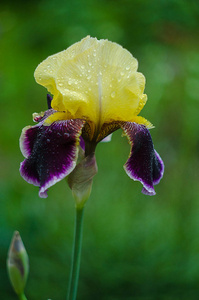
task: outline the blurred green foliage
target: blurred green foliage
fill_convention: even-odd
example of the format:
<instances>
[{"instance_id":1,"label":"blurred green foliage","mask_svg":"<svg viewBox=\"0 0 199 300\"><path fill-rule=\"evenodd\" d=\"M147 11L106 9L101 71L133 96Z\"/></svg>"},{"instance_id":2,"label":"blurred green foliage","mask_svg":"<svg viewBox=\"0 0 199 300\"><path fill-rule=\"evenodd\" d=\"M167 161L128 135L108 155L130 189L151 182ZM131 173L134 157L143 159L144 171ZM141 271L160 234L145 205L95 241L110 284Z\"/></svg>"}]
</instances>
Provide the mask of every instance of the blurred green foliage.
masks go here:
<instances>
[{"instance_id":1,"label":"blurred green foliage","mask_svg":"<svg viewBox=\"0 0 199 300\"><path fill-rule=\"evenodd\" d=\"M74 207L71 193L64 180L48 191L49 199L38 199L38 188L26 183L20 176L18 170L20 162L23 158L18 145L18 140L23 127L32 123L31 114L46 109L46 90L35 83L33 73L37 65L48 56L64 49L87 35L110 39L121 44L129 50L139 60L139 70L147 77L146 91L149 100L141 114L152 122L156 127L151 132L155 146L165 162L165 176L156 188L157 196L149 197L141 194L141 184L128 179L122 167L128 157L129 146L125 138L121 139L121 131L116 132L111 143L98 145L96 153L99 171L94 180L93 192L85 211L84 235L78 299L112 300L129 299L163 299L167 300L186 299L199 299L199 188L198 184L199 172L199 128L198 124L199 102L199 6L196 0L161 0L157 1L137 0L104 0L100 1L82 0L66 1L56 0L30 1L2 1L0 13L0 54L1 119L0 219L0 299L15 300L6 272L6 260L8 247L14 230L19 230L30 258L30 274L26 291L28 299L64 299L66 292L70 266L73 235Z\"/></svg>"}]
</instances>

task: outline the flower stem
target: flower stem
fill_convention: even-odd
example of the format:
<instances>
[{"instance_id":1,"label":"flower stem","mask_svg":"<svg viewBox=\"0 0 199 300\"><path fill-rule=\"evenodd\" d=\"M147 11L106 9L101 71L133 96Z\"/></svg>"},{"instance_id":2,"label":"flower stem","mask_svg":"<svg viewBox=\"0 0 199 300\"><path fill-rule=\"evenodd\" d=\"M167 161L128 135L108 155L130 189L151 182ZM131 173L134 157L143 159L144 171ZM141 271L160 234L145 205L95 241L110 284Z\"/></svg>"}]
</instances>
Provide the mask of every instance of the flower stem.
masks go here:
<instances>
[{"instance_id":1,"label":"flower stem","mask_svg":"<svg viewBox=\"0 0 199 300\"><path fill-rule=\"evenodd\" d=\"M19 295L18 294L19 300L27 300L27 299L24 293Z\"/></svg>"},{"instance_id":2,"label":"flower stem","mask_svg":"<svg viewBox=\"0 0 199 300\"><path fill-rule=\"evenodd\" d=\"M71 272L69 282L68 292L67 296L67 300L76 300L77 289L78 285L79 274L80 264L81 252L82 238L83 220L84 208L76 208L75 226L74 235L75 233L73 247L72 261Z\"/></svg>"}]
</instances>

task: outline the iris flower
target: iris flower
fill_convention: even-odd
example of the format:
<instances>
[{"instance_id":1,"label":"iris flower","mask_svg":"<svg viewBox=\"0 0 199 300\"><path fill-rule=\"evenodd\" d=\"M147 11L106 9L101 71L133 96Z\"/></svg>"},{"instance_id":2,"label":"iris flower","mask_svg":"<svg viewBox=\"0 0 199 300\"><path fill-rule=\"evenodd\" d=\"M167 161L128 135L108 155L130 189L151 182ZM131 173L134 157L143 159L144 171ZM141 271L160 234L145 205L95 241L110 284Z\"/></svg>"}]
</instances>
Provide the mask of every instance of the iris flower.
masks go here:
<instances>
[{"instance_id":1,"label":"iris flower","mask_svg":"<svg viewBox=\"0 0 199 300\"><path fill-rule=\"evenodd\" d=\"M23 178L28 182L39 187L39 197L47 197L47 189L73 172L78 167L83 159L89 158L88 164L93 162L94 153L97 144L105 139L110 140L110 135L116 130L121 128L130 145L130 154L124 166L126 172L131 179L140 181L143 186L142 193L149 195L155 195L154 185L158 184L163 175L164 169L163 161L154 148L149 130L154 126L144 118L138 115L147 101L147 97L144 93L145 78L142 73L137 72L138 62L128 51L118 44L105 40L98 40L89 36L65 50L49 57L37 66L34 76L37 82L48 90L53 97L48 95L48 110L39 114L33 113L33 120L38 123L33 126L28 126L23 129L20 139L20 146L25 159L21 164L20 171Z\"/></svg>"}]
</instances>

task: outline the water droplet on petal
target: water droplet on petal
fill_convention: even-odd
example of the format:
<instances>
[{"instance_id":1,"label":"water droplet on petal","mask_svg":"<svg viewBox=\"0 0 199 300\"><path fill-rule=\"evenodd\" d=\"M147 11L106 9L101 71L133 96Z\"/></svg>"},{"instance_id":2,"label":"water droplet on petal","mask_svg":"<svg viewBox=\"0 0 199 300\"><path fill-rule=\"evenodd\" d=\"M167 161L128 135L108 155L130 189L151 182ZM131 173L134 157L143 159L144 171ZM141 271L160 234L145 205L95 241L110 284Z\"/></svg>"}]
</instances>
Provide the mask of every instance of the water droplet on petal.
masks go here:
<instances>
[{"instance_id":1,"label":"water droplet on petal","mask_svg":"<svg viewBox=\"0 0 199 300\"><path fill-rule=\"evenodd\" d=\"M119 74L122 76L124 76L125 73L123 71Z\"/></svg>"},{"instance_id":2,"label":"water droplet on petal","mask_svg":"<svg viewBox=\"0 0 199 300\"><path fill-rule=\"evenodd\" d=\"M58 86L62 87L63 85L63 83L58 83Z\"/></svg>"},{"instance_id":3,"label":"water droplet on petal","mask_svg":"<svg viewBox=\"0 0 199 300\"><path fill-rule=\"evenodd\" d=\"M126 70L130 70L130 66L128 66L127 65Z\"/></svg>"},{"instance_id":4,"label":"water droplet on petal","mask_svg":"<svg viewBox=\"0 0 199 300\"><path fill-rule=\"evenodd\" d=\"M49 143L50 143L50 139L47 139L46 142Z\"/></svg>"},{"instance_id":5,"label":"water droplet on petal","mask_svg":"<svg viewBox=\"0 0 199 300\"><path fill-rule=\"evenodd\" d=\"M111 94L111 97L114 98L116 94L114 90Z\"/></svg>"},{"instance_id":6,"label":"water droplet on petal","mask_svg":"<svg viewBox=\"0 0 199 300\"><path fill-rule=\"evenodd\" d=\"M64 136L68 138L69 137L69 133L64 132Z\"/></svg>"}]
</instances>

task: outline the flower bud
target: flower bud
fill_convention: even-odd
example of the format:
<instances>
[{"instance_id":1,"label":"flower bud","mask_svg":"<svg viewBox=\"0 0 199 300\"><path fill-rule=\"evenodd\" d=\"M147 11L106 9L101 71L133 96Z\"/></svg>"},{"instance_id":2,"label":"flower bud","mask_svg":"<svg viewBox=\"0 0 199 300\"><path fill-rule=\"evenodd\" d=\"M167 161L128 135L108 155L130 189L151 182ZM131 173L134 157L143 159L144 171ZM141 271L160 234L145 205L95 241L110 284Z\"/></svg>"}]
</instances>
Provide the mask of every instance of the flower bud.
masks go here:
<instances>
[{"instance_id":1,"label":"flower bud","mask_svg":"<svg viewBox=\"0 0 199 300\"><path fill-rule=\"evenodd\" d=\"M19 295L23 294L23 293L27 279L29 268L29 263L28 256L23 243L21 239L20 235L18 231L15 231L11 242L8 254L7 265L9 277L12 285L16 293Z\"/></svg>"},{"instance_id":2,"label":"flower bud","mask_svg":"<svg viewBox=\"0 0 199 300\"><path fill-rule=\"evenodd\" d=\"M68 184L72 191L72 193L76 203L76 207L80 209L83 208L83 207L85 203L88 199L90 195L92 187L92 180L94 176L97 172L97 166L94 153L92 153L86 157L80 162L69 176L68 179Z\"/></svg>"}]
</instances>

